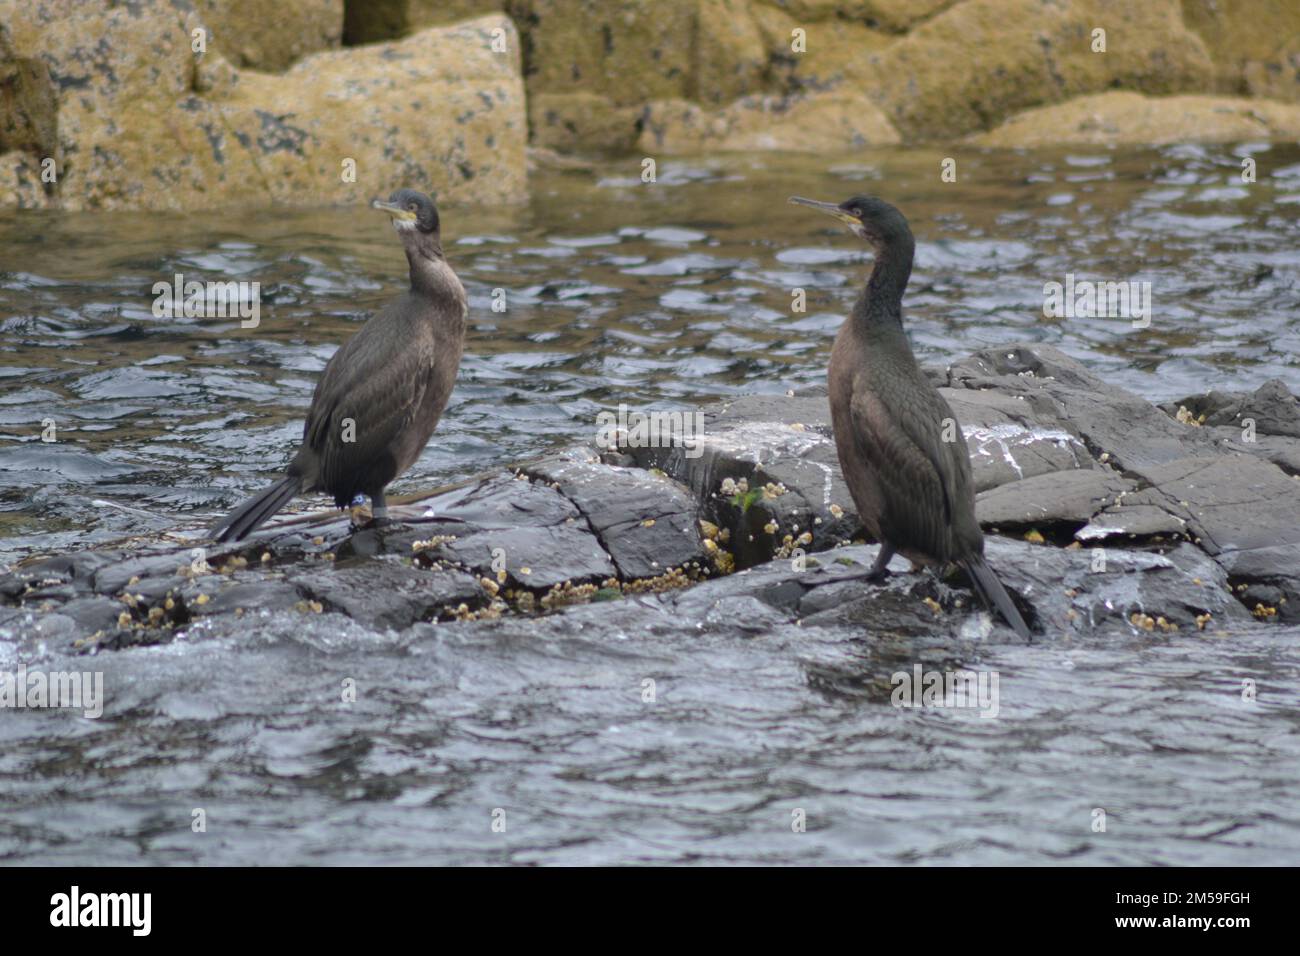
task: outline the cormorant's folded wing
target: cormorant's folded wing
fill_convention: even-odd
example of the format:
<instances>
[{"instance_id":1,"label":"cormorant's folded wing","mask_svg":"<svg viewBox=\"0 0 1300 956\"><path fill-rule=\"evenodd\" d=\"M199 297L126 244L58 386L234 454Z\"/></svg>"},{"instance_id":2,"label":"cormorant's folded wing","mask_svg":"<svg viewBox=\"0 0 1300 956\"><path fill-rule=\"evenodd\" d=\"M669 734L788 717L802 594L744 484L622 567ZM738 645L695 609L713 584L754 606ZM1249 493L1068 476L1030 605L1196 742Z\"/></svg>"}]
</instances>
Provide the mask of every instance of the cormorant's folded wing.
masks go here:
<instances>
[{"instance_id":1,"label":"cormorant's folded wing","mask_svg":"<svg viewBox=\"0 0 1300 956\"><path fill-rule=\"evenodd\" d=\"M856 388L851 405L854 438L859 456L870 464L881 496L880 532L896 548L913 549L942 560L950 559L953 546L952 526L963 475L969 474L969 458L962 433L949 406L937 392L923 391L909 395L909 400L885 402L871 390ZM949 420L956 436L952 442L944 442L944 430Z\"/></svg>"},{"instance_id":2,"label":"cormorant's folded wing","mask_svg":"<svg viewBox=\"0 0 1300 956\"><path fill-rule=\"evenodd\" d=\"M410 335L409 347L394 351L390 336L406 331L383 325L364 328L341 347L331 360L317 387L312 406L304 426L304 445L316 453L319 470L318 480L323 487L336 487L340 478L364 472L381 455L389 454L398 439L412 421L429 386L434 362L431 343L424 336Z\"/></svg>"}]
</instances>

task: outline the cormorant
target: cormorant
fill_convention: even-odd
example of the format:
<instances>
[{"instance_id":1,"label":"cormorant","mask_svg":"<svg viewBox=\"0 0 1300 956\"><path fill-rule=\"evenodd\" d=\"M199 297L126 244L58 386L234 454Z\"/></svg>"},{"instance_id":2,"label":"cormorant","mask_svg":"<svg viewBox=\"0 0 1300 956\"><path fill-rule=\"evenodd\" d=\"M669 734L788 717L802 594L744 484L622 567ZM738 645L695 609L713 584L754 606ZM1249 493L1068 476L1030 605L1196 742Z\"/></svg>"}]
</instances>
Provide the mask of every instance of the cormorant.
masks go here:
<instances>
[{"instance_id":1,"label":"cormorant","mask_svg":"<svg viewBox=\"0 0 1300 956\"><path fill-rule=\"evenodd\" d=\"M374 521L386 520L385 487L416 460L433 433L451 393L462 353L467 313L466 291L442 253L439 214L431 198L412 189L399 189L385 202L376 199L371 206L388 213L405 249L410 271L410 290L372 316L329 360L317 385L304 426L302 444L282 479L243 503L210 530L219 541L241 539L264 523L300 492L328 492L341 509L362 495L370 497Z\"/></svg>"},{"instance_id":2,"label":"cormorant","mask_svg":"<svg viewBox=\"0 0 1300 956\"><path fill-rule=\"evenodd\" d=\"M1019 611L984 558L984 538L976 517L968 447L950 406L918 366L902 326L902 298L913 266L914 240L906 219L896 207L876 197L858 196L837 205L792 196L790 201L832 215L873 248L875 259L867 284L835 339L828 371L829 395L834 436L842 472L864 527L882 547L867 579L881 579L892 556L898 552L918 566L958 564L964 568L987 606L994 606L1017 633L1028 640L1031 634Z\"/></svg>"}]
</instances>

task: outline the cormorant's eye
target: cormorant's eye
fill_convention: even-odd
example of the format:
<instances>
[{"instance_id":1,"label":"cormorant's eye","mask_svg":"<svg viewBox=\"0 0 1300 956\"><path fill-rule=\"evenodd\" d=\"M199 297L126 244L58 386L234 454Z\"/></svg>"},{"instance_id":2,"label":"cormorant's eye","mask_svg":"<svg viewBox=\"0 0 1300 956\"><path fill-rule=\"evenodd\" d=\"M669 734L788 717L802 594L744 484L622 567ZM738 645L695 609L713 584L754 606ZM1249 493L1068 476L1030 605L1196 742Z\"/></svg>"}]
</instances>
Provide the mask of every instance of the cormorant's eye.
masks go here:
<instances>
[{"instance_id":1,"label":"cormorant's eye","mask_svg":"<svg viewBox=\"0 0 1300 956\"><path fill-rule=\"evenodd\" d=\"M417 206L413 201L407 205L408 210L412 211L416 211Z\"/></svg>"}]
</instances>

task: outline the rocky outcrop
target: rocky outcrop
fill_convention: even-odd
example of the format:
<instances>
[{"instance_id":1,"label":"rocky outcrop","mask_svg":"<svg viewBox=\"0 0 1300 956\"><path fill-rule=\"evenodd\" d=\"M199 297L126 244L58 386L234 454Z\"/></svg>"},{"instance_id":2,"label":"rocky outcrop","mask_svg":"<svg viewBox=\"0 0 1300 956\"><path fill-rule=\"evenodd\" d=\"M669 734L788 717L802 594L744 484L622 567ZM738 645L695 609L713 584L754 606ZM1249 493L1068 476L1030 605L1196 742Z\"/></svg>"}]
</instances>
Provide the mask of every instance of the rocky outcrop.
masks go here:
<instances>
[{"instance_id":1,"label":"rocky outcrop","mask_svg":"<svg viewBox=\"0 0 1300 956\"><path fill-rule=\"evenodd\" d=\"M1211 428L1192 419L1185 403L1173 415L1102 381L1054 348L1035 346L983 351L953 366L940 379L941 389L963 426L972 460L979 519L988 530L1087 551L1107 566L1116 548L1184 541L1204 553L1220 570L1240 600L1264 619L1300 620L1300 472L1285 467L1300 451L1300 425L1295 398L1278 381L1250 396L1215 394L1191 405L1233 423ZM705 514L730 531L726 542L739 568L823 549L857 533L858 523L838 471L824 397L745 398L712 411L706 420L706 438L693 458L674 448L626 449L634 462L663 470L709 502ZM1240 421L1252 420L1246 441Z\"/></svg>"},{"instance_id":2,"label":"rocky outcrop","mask_svg":"<svg viewBox=\"0 0 1300 956\"><path fill-rule=\"evenodd\" d=\"M400 186L414 186L463 200L520 201L525 195L526 118L517 38L511 20L498 16L419 33L401 41L361 49L320 52L300 60L282 76L237 69L222 54L221 33L189 5L152 0L117 6L78 0L4 1L0 32L0 83L13 94L0 97L0 149L11 160L0 172L1 189L14 202L32 204L32 172L43 158L53 159L59 175L44 196L64 208L182 209L238 203L344 204L362 202ZM492 50L493 30L504 31L506 53Z\"/></svg>"},{"instance_id":3,"label":"rocky outcrop","mask_svg":"<svg viewBox=\"0 0 1300 956\"><path fill-rule=\"evenodd\" d=\"M1272 0L1182 0L1183 21L1202 39L1213 60L1216 90L1225 93L1300 102L1300 5Z\"/></svg>"},{"instance_id":4,"label":"rocky outcrop","mask_svg":"<svg viewBox=\"0 0 1300 956\"><path fill-rule=\"evenodd\" d=\"M897 141L931 141L982 132L1022 111L1116 88L1152 94L1217 92L1288 98L1298 94L1282 93L1298 61L1286 48L1291 14L1255 0L1226 4L1158 0L1137 5L1113 0L928 0L924 3L862 2L848 5L810 0L613 0L501 0L523 34L533 142L539 146L575 150L635 148L669 153L714 149L787 149L808 141L807 149L830 150ZM455 10L414 0L377 5L364 36L385 39L422 25L441 23ZM1104 51L1096 44L1096 29L1105 30ZM1196 139L1195 127L1183 127L1182 138Z\"/></svg>"},{"instance_id":5,"label":"rocky outcrop","mask_svg":"<svg viewBox=\"0 0 1300 956\"><path fill-rule=\"evenodd\" d=\"M652 102L642 113L638 148L648 154L729 151L845 152L862 147L897 144L901 138L883 112L865 97L834 92L813 96L743 98L720 110L709 110L697 104L681 100Z\"/></svg>"},{"instance_id":6,"label":"rocky outcrop","mask_svg":"<svg viewBox=\"0 0 1300 956\"><path fill-rule=\"evenodd\" d=\"M1295 137L1300 96L1300 12L1271 0L1151 0L1138 4L1112 0L863 0L849 4L819 0L390 0L364 4L327 0L145 0L113 6L104 0L0 0L0 204L21 207L184 209L247 203L350 204L407 184L473 201L514 202L526 196L526 140L543 149L669 153L769 150L836 152L903 142L967 140L977 145L1023 147L1059 142L1130 143ZM1104 52L1093 33L1105 30Z\"/></svg>"},{"instance_id":7,"label":"rocky outcrop","mask_svg":"<svg viewBox=\"0 0 1300 956\"><path fill-rule=\"evenodd\" d=\"M1300 99L1300 32L1294 12L1268 0L1225 2L1159 0L1135 5L1114 0L931 0L925 3L707 0L648 4L640 0L595 4L582 0L517 0L504 4L524 32L533 142L561 149L637 149L671 153L715 149L841 149L896 141L936 141L985 132L1023 112L1117 90L1156 96L1179 94L1234 94L1230 110L1246 118L1257 99ZM1183 141L1226 136L1289 137L1292 125L1276 104L1261 103L1262 121L1245 126L1182 109L1160 116L1160 136ZM1142 127L1117 119L1114 141L1125 142Z\"/></svg>"},{"instance_id":8,"label":"rocky outcrop","mask_svg":"<svg viewBox=\"0 0 1300 956\"><path fill-rule=\"evenodd\" d=\"M972 616L973 598L960 577L944 581L928 573L899 573L880 585L862 581L877 547L852 543L862 532L837 464L824 395L746 397L708 410L700 444L623 445L602 455L584 447L391 507L395 524L356 530L334 511L279 519L252 542L222 546L163 543L85 551L29 562L0 577L0 639L70 641L90 649L167 641L216 615L341 614L373 629L401 630L423 621L453 621L556 611L569 605L610 600L610 620L618 621L619 601L652 598L683 626L704 629L724 619L760 629L770 620L849 624L892 636L987 636L991 620ZM1048 639L1092 629L1225 631L1300 619L1300 474L1276 463L1300 457L1300 406L1279 382L1246 396L1215 393L1162 409L1101 381L1054 348L1030 346L986 350L935 376L966 430L990 562L1019 597L1029 622Z\"/></svg>"},{"instance_id":9,"label":"rocky outcrop","mask_svg":"<svg viewBox=\"0 0 1300 956\"><path fill-rule=\"evenodd\" d=\"M1020 110L1114 88L1160 93L1207 89L1214 67L1203 41L1182 22L1179 0L1153 0L1140 4L1095 0L1074 0L1068 3L1045 3L1040 0L965 0L922 24L891 46L870 57L879 93L896 125L907 139L944 137L983 129ZM1101 28L1106 32L1106 52L1094 52L1092 30Z\"/></svg>"},{"instance_id":10,"label":"rocky outcrop","mask_svg":"<svg viewBox=\"0 0 1300 956\"><path fill-rule=\"evenodd\" d=\"M233 65L269 72L281 72L299 59L312 53L340 48L342 40L344 0L194 0L194 4L205 25L212 30L212 43Z\"/></svg>"},{"instance_id":11,"label":"rocky outcrop","mask_svg":"<svg viewBox=\"0 0 1300 956\"><path fill-rule=\"evenodd\" d=\"M1064 103L1025 111L992 130L971 137L969 142L988 147L1029 148L1062 144L1084 144L1159 145L1186 141L1223 142L1300 137L1300 105L1260 100L1192 95L1153 97L1127 92L1113 92L1077 98Z\"/></svg>"}]
</instances>

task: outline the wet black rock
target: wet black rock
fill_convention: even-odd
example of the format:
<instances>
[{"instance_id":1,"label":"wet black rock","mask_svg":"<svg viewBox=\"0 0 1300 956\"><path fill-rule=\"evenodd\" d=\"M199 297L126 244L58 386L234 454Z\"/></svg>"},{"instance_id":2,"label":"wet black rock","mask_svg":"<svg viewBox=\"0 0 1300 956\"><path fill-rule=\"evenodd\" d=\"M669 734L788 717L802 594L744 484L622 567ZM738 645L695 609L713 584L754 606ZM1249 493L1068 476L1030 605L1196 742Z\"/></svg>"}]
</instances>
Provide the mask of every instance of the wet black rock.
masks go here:
<instances>
[{"instance_id":1,"label":"wet black rock","mask_svg":"<svg viewBox=\"0 0 1300 956\"><path fill-rule=\"evenodd\" d=\"M1172 417L1202 427L1226 447L1266 459L1291 475L1300 474L1300 399L1292 395L1280 380L1271 380L1252 393L1214 391L1202 396L1194 396L1160 406Z\"/></svg>"},{"instance_id":2,"label":"wet black rock","mask_svg":"<svg viewBox=\"0 0 1300 956\"><path fill-rule=\"evenodd\" d=\"M451 618L460 610L476 610L487 604L487 597L476 578L462 571L424 568L393 559L379 559L313 569L290 576L289 582L308 597L308 612L337 611L370 628L402 630L417 622Z\"/></svg>"},{"instance_id":3,"label":"wet black rock","mask_svg":"<svg viewBox=\"0 0 1300 956\"><path fill-rule=\"evenodd\" d=\"M566 583L580 584L595 583L618 577L618 570L610 556L591 532L583 528L561 525L549 527L496 528L469 534L440 545L426 554L431 557L473 570L480 576L496 577L499 569L504 572L504 579L497 578L501 584L544 591Z\"/></svg>"},{"instance_id":4,"label":"wet black rock","mask_svg":"<svg viewBox=\"0 0 1300 956\"><path fill-rule=\"evenodd\" d=\"M289 581L256 578L245 580L242 572L235 577L232 585L219 591L216 597L201 604L189 603L191 614L196 617L230 614L246 614L251 611L297 610L306 598L305 592Z\"/></svg>"},{"instance_id":5,"label":"wet black rock","mask_svg":"<svg viewBox=\"0 0 1300 956\"><path fill-rule=\"evenodd\" d=\"M1055 472L1009 482L986 491L977 497L977 515L982 524L1003 529L1015 527L1039 528L1056 524L1085 525L1097 513L1116 503L1122 495L1135 489L1138 483L1109 469L1095 468L1081 468L1071 471Z\"/></svg>"},{"instance_id":6,"label":"wet black rock","mask_svg":"<svg viewBox=\"0 0 1300 956\"><path fill-rule=\"evenodd\" d=\"M0 639L78 641L88 650L169 640L205 621L239 619L251 629L267 614L342 615L371 630L403 630L425 622L467 622L511 632L517 617L563 608L577 620L647 619L673 635L725 628L749 635L792 621L883 642L977 641L1011 632L980 609L963 577L911 572L901 557L881 584L862 580L877 548L851 542L862 533L836 461L825 395L743 397L705 410L703 436L681 435L659 447L579 448L391 506L391 523L357 529L337 510L278 518L253 540L224 546L176 535L124 550L121 545L29 562L0 577ZM1277 458L1300 453L1295 399L1276 382L1244 397L1216 394L1159 408L1103 382L1054 348L1035 346L986 350L934 375L962 423L972 459L990 561L1045 641L1101 629L1137 635L1192 629L1218 632L1296 619L1300 610L1300 482ZM581 602L620 598L590 614Z\"/></svg>"},{"instance_id":7,"label":"wet black rock","mask_svg":"<svg viewBox=\"0 0 1300 956\"><path fill-rule=\"evenodd\" d=\"M977 513L986 530L1037 531L1088 546L1166 548L1181 540L1195 544L1227 574L1233 591L1263 618L1295 619L1300 609L1300 482L1254 447L1242 447L1240 429L1224 434L1108 384L1053 347L1035 345L984 350L934 376L963 426L978 488ZM648 466L658 467L696 491L705 503L705 516L731 531L737 567L752 566L790 553L790 537L754 534L759 523L812 532L805 549L815 552L861 532L836 468L826 398L814 395L788 398L746 397L706 411L706 435L672 449L621 448L621 452ZM1212 407L1222 416L1245 410L1257 415L1267 438L1300 446L1292 437L1296 399L1275 381L1249 396L1220 397ZM756 496L742 519L731 488L743 478L750 496L778 477L783 487ZM1248 594L1278 594L1279 605L1251 601Z\"/></svg>"},{"instance_id":8,"label":"wet black rock","mask_svg":"<svg viewBox=\"0 0 1300 956\"><path fill-rule=\"evenodd\" d=\"M550 458L528 466L524 472L534 480L551 486L574 504L618 569L619 576L626 579L653 578L682 567L707 563L700 534L698 501L675 481L638 469L606 465L581 449L574 453Z\"/></svg>"}]
</instances>

